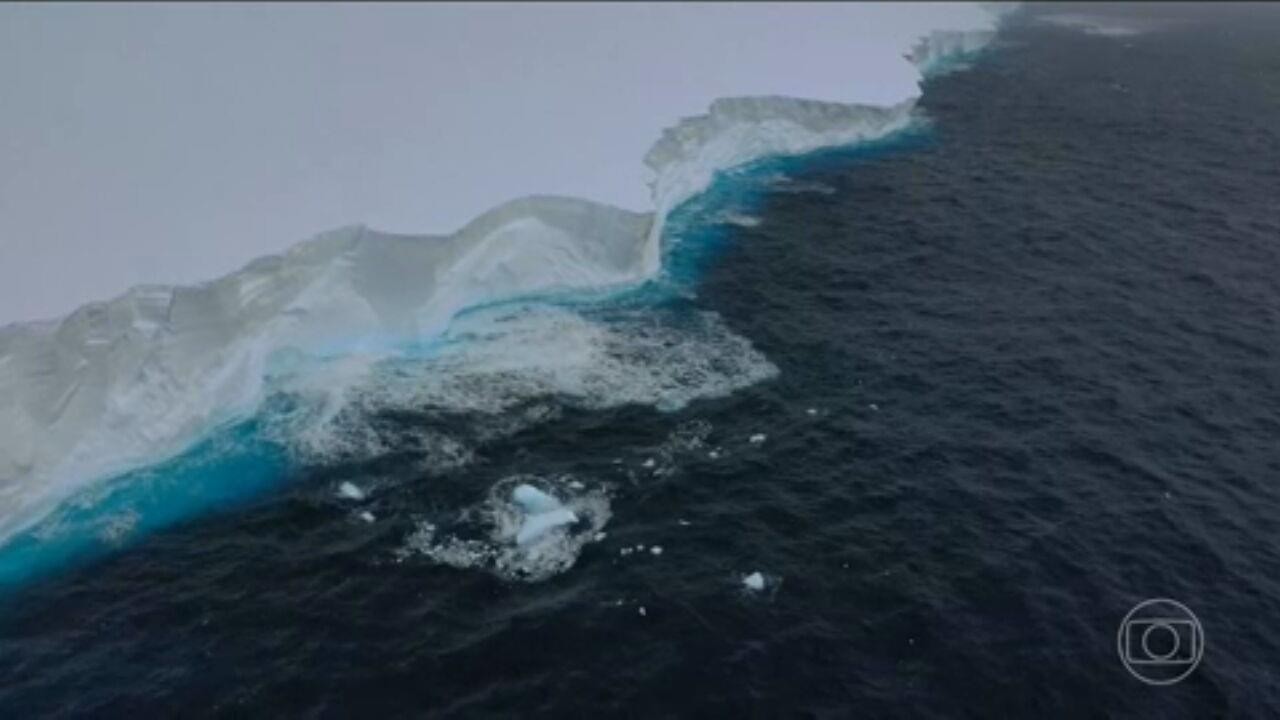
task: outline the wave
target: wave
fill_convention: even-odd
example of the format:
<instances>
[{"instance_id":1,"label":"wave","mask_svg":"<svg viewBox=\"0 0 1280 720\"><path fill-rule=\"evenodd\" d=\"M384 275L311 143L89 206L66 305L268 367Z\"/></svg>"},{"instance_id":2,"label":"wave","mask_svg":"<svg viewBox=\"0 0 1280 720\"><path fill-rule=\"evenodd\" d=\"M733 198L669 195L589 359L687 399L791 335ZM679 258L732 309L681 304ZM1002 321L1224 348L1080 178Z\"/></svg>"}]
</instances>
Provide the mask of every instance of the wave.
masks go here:
<instances>
[{"instance_id":1,"label":"wave","mask_svg":"<svg viewBox=\"0 0 1280 720\"><path fill-rule=\"evenodd\" d=\"M545 196L515 200L491 210L449 236L392 235L357 226L328 232L214 281L191 286L142 286L108 302L87 304L60 320L12 325L0 330L0 541L12 538L94 483L174 457L217 430L256 415L267 398L271 379L292 356L360 358L360 378L382 358L402 356L406 345L442 337L463 311L532 296L581 291L606 292L643 283L661 274L663 229L672 211L708 187L719 172L768 156L791 155L882 138L912 123L914 99L888 108L776 97L740 97L715 100L706 114L687 118L665 131L643 160L649 169L654 212L636 213L585 200ZM728 370L672 400L665 392L630 393L622 386L594 385L624 402L647 402L666 408L768 377L770 365L749 352L749 343L733 352L753 362ZM949 58L975 52L991 41L991 31L929 34L908 56L925 77ZM329 400L321 403L325 423L341 415L346 400L332 400L359 382L327 382L311 378ZM542 378L534 387L560 391L565 378L590 376L538 371L534 361L520 378ZM708 348L737 347L731 333L717 327ZM610 338L597 327L579 331ZM596 367L588 356L581 367Z\"/></svg>"}]
</instances>

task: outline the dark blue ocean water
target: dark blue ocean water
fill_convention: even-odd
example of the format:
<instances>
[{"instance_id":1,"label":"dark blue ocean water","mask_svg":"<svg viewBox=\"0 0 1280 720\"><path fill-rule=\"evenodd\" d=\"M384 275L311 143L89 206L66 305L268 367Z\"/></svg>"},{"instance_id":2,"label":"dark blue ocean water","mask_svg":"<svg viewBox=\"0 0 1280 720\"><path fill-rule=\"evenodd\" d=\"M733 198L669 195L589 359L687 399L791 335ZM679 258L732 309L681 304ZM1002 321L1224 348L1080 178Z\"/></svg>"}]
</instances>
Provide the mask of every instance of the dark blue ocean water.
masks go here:
<instances>
[{"instance_id":1,"label":"dark blue ocean water","mask_svg":"<svg viewBox=\"0 0 1280 720\"><path fill-rule=\"evenodd\" d=\"M1280 199L1280 25L1276 15L1181 13L1181 21L1144 34L1111 38L1022 21L970 69L932 80L922 105L931 127L873 146L763 163L727 177L672 219L672 278L661 299L634 300L664 318L710 309L779 368L776 378L669 413L638 405L596 411L539 398L546 420L487 436L467 413L396 410L373 418L385 438L429 425L471 440L475 459L452 469L424 474L421 447L393 442L375 457L271 471L289 477L264 481L255 463L218 465L245 493L192 492L189 503L222 509L179 522L172 488L225 458L274 458L269 449L235 443L244 427L161 472L150 486L166 492L154 530L116 550L46 570L0 596L0 717L845 716L894 717L1276 717L1280 706ZM605 480L614 487L606 539L586 546L573 568L541 583L525 583L396 554L419 521L475 501L500 479L527 472ZM1174 597L1196 612L1206 636L1203 663L1179 685L1155 688L1136 681L1119 662L1115 633L1129 608L1146 597ZM355 522L334 486L377 476L376 523ZM758 569L771 579L763 593L743 592L740 577ZM720 222L729 211L758 218L759 225ZM621 552L638 544L662 546L662 554ZM627 311L625 298L597 312Z\"/></svg>"}]
</instances>

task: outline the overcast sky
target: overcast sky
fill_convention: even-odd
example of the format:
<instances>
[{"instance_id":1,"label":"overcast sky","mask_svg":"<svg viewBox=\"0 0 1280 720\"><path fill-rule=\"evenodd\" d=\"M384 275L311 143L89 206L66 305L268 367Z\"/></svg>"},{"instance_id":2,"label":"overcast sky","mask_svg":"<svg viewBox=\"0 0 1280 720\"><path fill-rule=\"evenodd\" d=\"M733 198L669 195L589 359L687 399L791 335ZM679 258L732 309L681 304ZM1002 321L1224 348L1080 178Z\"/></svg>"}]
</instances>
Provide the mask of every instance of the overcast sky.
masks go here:
<instances>
[{"instance_id":1,"label":"overcast sky","mask_svg":"<svg viewBox=\"0 0 1280 720\"><path fill-rule=\"evenodd\" d=\"M0 5L0 322L58 316L87 301L108 299L141 282L186 283L211 279L325 229L358 222L397 232L450 232L493 205L529 193L571 194L640 210L650 209L641 158L665 126L704 109L716 96L778 94L831 100L891 103L915 94L915 72L901 56L916 37L931 29L975 27L985 19L976 7L959 4L618 4L511 5L481 4Z\"/></svg>"}]
</instances>

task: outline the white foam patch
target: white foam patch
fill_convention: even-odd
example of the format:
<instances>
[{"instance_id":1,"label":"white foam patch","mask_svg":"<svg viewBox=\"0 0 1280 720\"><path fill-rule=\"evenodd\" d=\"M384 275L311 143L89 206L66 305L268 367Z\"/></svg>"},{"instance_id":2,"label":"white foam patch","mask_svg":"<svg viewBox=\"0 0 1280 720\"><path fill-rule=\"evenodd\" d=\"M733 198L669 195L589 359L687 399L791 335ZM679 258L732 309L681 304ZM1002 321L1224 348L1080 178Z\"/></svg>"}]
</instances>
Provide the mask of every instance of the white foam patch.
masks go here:
<instances>
[{"instance_id":1,"label":"white foam patch","mask_svg":"<svg viewBox=\"0 0 1280 720\"><path fill-rule=\"evenodd\" d=\"M385 359L333 386L331 394L293 395L289 411L280 416L273 434L291 446L301 460L322 463L380 455L394 447L422 451L435 468L453 469L467 464L473 456L473 443L510 434L557 417L559 405L596 410L636 403L666 411L680 410L699 398L721 397L777 375L777 368L745 339L731 332L715 313L705 311L665 317L651 309L612 312L606 319L565 307L531 304L487 309L467 315L426 356ZM388 410L465 413L475 420L468 436L453 437L426 428L408 437L397 427L394 439L384 438L374 416ZM659 448L660 471L670 466L672 453L683 446L700 447L711 426L680 427L689 437L674 437L669 447ZM299 393L299 385L283 382L288 392ZM319 390L309 383L302 384L310 391Z\"/></svg>"},{"instance_id":2,"label":"white foam patch","mask_svg":"<svg viewBox=\"0 0 1280 720\"><path fill-rule=\"evenodd\" d=\"M603 538L603 529L611 517L609 493L603 485L592 485L566 476L545 478L536 476L522 475L506 478L495 484L480 504L458 509L453 515L436 521L421 521L396 552L397 560L404 561L417 556L454 568L484 570L507 580L534 582L545 580L572 567L585 546ZM550 498L554 508L540 514L564 514L563 520L544 524L536 533L526 533L531 512L515 498L520 487L532 487L537 494Z\"/></svg>"},{"instance_id":3,"label":"white foam patch","mask_svg":"<svg viewBox=\"0 0 1280 720\"><path fill-rule=\"evenodd\" d=\"M318 359L290 356L272 363L273 401L285 408L276 413L271 431L303 461L323 463L377 456L394 448L402 452L414 437L431 462L469 462L474 445L558 417L558 406L597 409L637 403L675 411L700 398L722 396L777 375L777 370L749 341L731 332L717 314L709 312L666 312L648 308L603 311L535 303L492 307L460 317L438 342L420 351L401 356ZM510 478L495 486L482 504L457 509L456 516L420 521L398 554L403 558L417 554L451 567L481 569L510 580L541 580L571 567L585 544L601 540L610 511L607 490L573 478ZM705 454L712 426L701 419L680 423L655 451L655 474L673 473L681 457ZM387 426L374 419L390 410L468 418L455 438L427 428L406 438L405 422L394 423L395 437L382 437ZM343 486L338 494L354 500L356 493Z\"/></svg>"},{"instance_id":4,"label":"white foam patch","mask_svg":"<svg viewBox=\"0 0 1280 720\"><path fill-rule=\"evenodd\" d=\"M126 509L104 518L101 522L98 537L105 543L112 545L122 544L134 531L140 519L140 515L132 509Z\"/></svg>"},{"instance_id":5,"label":"white foam patch","mask_svg":"<svg viewBox=\"0 0 1280 720\"><path fill-rule=\"evenodd\" d=\"M721 397L777 374L777 368L744 338L731 332L715 312L700 311L681 318L660 318L650 309L618 312L603 320L568 309L545 305L503 309L466 318L449 337L465 337L465 341L445 346L438 356L427 361L429 375L415 384L415 402L494 413L533 396L557 396L574 406L595 409L631 404L651 405L665 411L676 411L698 398Z\"/></svg>"},{"instance_id":6,"label":"white foam patch","mask_svg":"<svg viewBox=\"0 0 1280 720\"><path fill-rule=\"evenodd\" d=\"M647 460L642 466L651 470L654 477L671 476L679 470L681 461L689 457L699 455L708 444L713 428L711 423L701 418L680 423L656 450L656 459Z\"/></svg>"},{"instance_id":7,"label":"white foam patch","mask_svg":"<svg viewBox=\"0 0 1280 720\"><path fill-rule=\"evenodd\" d=\"M776 173L763 177L762 181L771 192L794 194L802 194L811 193L823 195L831 195L837 192L835 188L821 182L797 179L782 173Z\"/></svg>"},{"instance_id":8,"label":"white foam patch","mask_svg":"<svg viewBox=\"0 0 1280 720\"><path fill-rule=\"evenodd\" d=\"M1069 13L1043 16L1039 20L1045 23L1080 31L1090 35L1118 38L1136 36L1158 28L1154 21L1145 22L1135 19L1119 18L1079 13Z\"/></svg>"},{"instance_id":9,"label":"white foam patch","mask_svg":"<svg viewBox=\"0 0 1280 720\"><path fill-rule=\"evenodd\" d=\"M723 214L718 218L719 222L740 227L751 228L759 226L762 222L759 217L743 213L730 211Z\"/></svg>"}]
</instances>

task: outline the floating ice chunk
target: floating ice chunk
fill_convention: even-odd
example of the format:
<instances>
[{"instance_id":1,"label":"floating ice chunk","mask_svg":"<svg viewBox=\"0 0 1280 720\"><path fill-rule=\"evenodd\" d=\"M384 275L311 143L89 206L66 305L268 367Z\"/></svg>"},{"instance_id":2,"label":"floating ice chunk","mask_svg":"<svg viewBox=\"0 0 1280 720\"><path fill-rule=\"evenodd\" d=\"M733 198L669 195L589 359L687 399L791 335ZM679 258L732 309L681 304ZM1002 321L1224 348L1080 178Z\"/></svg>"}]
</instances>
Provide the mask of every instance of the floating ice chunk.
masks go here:
<instances>
[{"instance_id":1,"label":"floating ice chunk","mask_svg":"<svg viewBox=\"0 0 1280 720\"><path fill-rule=\"evenodd\" d=\"M753 591L760 591L764 589L765 585L765 577L758 571L757 571L743 577L742 582L747 589Z\"/></svg>"},{"instance_id":2,"label":"floating ice chunk","mask_svg":"<svg viewBox=\"0 0 1280 720\"><path fill-rule=\"evenodd\" d=\"M679 525L684 526L690 526L691 524L690 522L684 519L678 519L677 521Z\"/></svg>"},{"instance_id":3,"label":"floating ice chunk","mask_svg":"<svg viewBox=\"0 0 1280 720\"><path fill-rule=\"evenodd\" d=\"M351 482L344 482L339 486L338 493L340 497L354 501L363 501L366 497L366 492Z\"/></svg>"},{"instance_id":4,"label":"floating ice chunk","mask_svg":"<svg viewBox=\"0 0 1280 720\"><path fill-rule=\"evenodd\" d=\"M608 535L604 532L597 532L594 536L594 540L597 542L603 541Z\"/></svg>"},{"instance_id":5,"label":"floating ice chunk","mask_svg":"<svg viewBox=\"0 0 1280 720\"><path fill-rule=\"evenodd\" d=\"M818 412L816 408L810 408L806 409L806 413L811 416L815 416Z\"/></svg>"},{"instance_id":6,"label":"floating ice chunk","mask_svg":"<svg viewBox=\"0 0 1280 720\"><path fill-rule=\"evenodd\" d=\"M376 518L371 512L367 511L363 511L357 516L361 519L367 523L371 523L375 522Z\"/></svg>"},{"instance_id":7,"label":"floating ice chunk","mask_svg":"<svg viewBox=\"0 0 1280 720\"><path fill-rule=\"evenodd\" d=\"M643 617L647 615L646 609L643 605L638 608L638 614Z\"/></svg>"},{"instance_id":8,"label":"floating ice chunk","mask_svg":"<svg viewBox=\"0 0 1280 720\"><path fill-rule=\"evenodd\" d=\"M713 460L718 459L720 455L719 451L714 450L708 451L708 457Z\"/></svg>"},{"instance_id":9,"label":"floating ice chunk","mask_svg":"<svg viewBox=\"0 0 1280 720\"><path fill-rule=\"evenodd\" d=\"M577 522L578 518L573 511L565 507L555 498L531 485L521 484L513 490L512 499L526 514L516 535L516 543L523 546L537 539L553 528Z\"/></svg>"},{"instance_id":10,"label":"floating ice chunk","mask_svg":"<svg viewBox=\"0 0 1280 720\"><path fill-rule=\"evenodd\" d=\"M662 554L663 548L660 546L655 545L650 548L651 554L656 556Z\"/></svg>"},{"instance_id":11,"label":"floating ice chunk","mask_svg":"<svg viewBox=\"0 0 1280 720\"><path fill-rule=\"evenodd\" d=\"M872 403L868 405L869 408L874 411L878 411L879 409L878 405L874 403Z\"/></svg>"},{"instance_id":12,"label":"floating ice chunk","mask_svg":"<svg viewBox=\"0 0 1280 720\"><path fill-rule=\"evenodd\" d=\"M762 433L758 433L750 436L749 441L752 444L759 444L763 443L766 439L766 435Z\"/></svg>"},{"instance_id":13,"label":"floating ice chunk","mask_svg":"<svg viewBox=\"0 0 1280 720\"><path fill-rule=\"evenodd\" d=\"M565 507L560 509L526 517L516 536L516 545L525 545L537 539L553 528L574 523L578 520L577 515Z\"/></svg>"},{"instance_id":14,"label":"floating ice chunk","mask_svg":"<svg viewBox=\"0 0 1280 720\"><path fill-rule=\"evenodd\" d=\"M649 458L642 463L642 467L647 468L653 468L655 465L655 461L653 458Z\"/></svg>"},{"instance_id":15,"label":"floating ice chunk","mask_svg":"<svg viewBox=\"0 0 1280 720\"><path fill-rule=\"evenodd\" d=\"M529 484L520 484L512 491L512 499L525 513L530 515L550 512L562 508L562 503L552 496Z\"/></svg>"}]
</instances>

